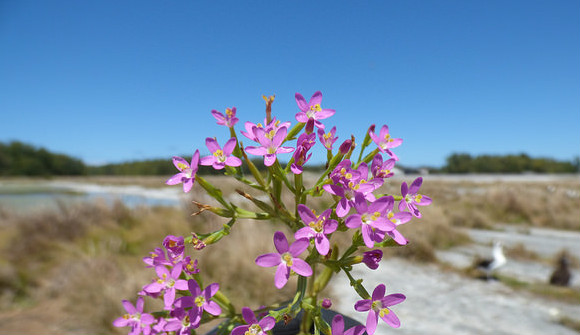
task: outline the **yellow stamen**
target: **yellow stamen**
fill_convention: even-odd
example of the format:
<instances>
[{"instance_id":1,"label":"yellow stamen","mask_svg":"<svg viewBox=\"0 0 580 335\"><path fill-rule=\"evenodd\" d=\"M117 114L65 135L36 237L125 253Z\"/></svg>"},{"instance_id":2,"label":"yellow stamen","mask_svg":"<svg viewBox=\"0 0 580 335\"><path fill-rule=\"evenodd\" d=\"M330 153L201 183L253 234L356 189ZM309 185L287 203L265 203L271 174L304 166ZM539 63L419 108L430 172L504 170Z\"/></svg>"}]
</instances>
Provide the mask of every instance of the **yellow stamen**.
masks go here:
<instances>
[{"instance_id":1,"label":"yellow stamen","mask_svg":"<svg viewBox=\"0 0 580 335\"><path fill-rule=\"evenodd\" d=\"M203 296L199 296L194 299L194 303L199 307L202 307L205 302L205 298Z\"/></svg>"}]
</instances>

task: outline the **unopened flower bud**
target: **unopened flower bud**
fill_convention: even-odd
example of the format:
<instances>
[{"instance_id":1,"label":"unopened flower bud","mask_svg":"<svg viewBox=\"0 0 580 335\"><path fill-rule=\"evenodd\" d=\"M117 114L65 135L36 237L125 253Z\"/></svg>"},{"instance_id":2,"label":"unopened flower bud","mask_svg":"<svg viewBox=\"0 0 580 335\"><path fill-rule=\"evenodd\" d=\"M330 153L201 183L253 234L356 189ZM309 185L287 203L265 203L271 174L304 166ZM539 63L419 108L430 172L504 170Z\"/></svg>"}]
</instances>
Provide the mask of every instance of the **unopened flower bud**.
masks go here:
<instances>
[{"instance_id":1,"label":"unopened flower bud","mask_svg":"<svg viewBox=\"0 0 580 335\"><path fill-rule=\"evenodd\" d=\"M314 125L314 120L313 118L309 118L306 124L305 129L306 134L310 134L313 133Z\"/></svg>"},{"instance_id":2,"label":"unopened flower bud","mask_svg":"<svg viewBox=\"0 0 580 335\"><path fill-rule=\"evenodd\" d=\"M369 268L374 270L377 269L384 253L381 250L377 249L375 250L368 251L363 253L363 258L362 262L366 264Z\"/></svg>"},{"instance_id":3,"label":"unopened flower bud","mask_svg":"<svg viewBox=\"0 0 580 335\"><path fill-rule=\"evenodd\" d=\"M326 309L329 309L331 307L332 303L330 299L326 298L324 299L323 300L321 306Z\"/></svg>"},{"instance_id":4,"label":"unopened flower bud","mask_svg":"<svg viewBox=\"0 0 580 335\"><path fill-rule=\"evenodd\" d=\"M348 139L341 144L339 148L339 152L343 155L345 155L350 149L352 145L352 141Z\"/></svg>"}]
</instances>

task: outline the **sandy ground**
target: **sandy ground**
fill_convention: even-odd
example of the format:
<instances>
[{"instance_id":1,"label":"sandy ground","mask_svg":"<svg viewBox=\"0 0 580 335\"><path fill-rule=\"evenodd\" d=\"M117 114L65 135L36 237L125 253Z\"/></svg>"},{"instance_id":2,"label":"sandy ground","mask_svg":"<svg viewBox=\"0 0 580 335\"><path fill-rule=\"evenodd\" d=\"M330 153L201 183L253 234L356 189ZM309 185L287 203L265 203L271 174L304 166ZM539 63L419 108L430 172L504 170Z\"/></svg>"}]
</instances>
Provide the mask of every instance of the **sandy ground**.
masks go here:
<instances>
[{"instance_id":1,"label":"sandy ground","mask_svg":"<svg viewBox=\"0 0 580 335\"><path fill-rule=\"evenodd\" d=\"M353 274L356 278L363 278L365 287L370 291L378 284L383 283L387 286L387 293L404 293L408 300L392 308L402 321L401 329L394 330L381 321L375 334L539 334L579 334L557 323L560 317L565 316L580 321L580 301L575 305L542 298L523 291L516 291L498 281L484 281L470 278L454 272L442 271L440 266L434 264L424 265L409 262L396 258L383 260L378 270L373 271L363 266L356 268ZM489 244L492 240L501 240L508 246L517 243L522 243L528 248L536 247L543 253L554 255L566 246L573 255L580 255L580 233L555 231L546 229L535 229L524 232L509 227L501 231L490 231L468 230L476 244L438 253L438 257L441 262L460 268L470 265L476 255L484 256L490 253ZM498 272L529 282L545 282L552 271L551 265L539 262L522 262L508 259L508 263ZM339 275L334 284L334 293L345 292L333 307L364 324L367 314L354 311L353 307L356 301L360 299L353 290L343 290L350 285L345 275ZM580 272L576 269L573 274L573 286L580 289Z\"/></svg>"}]
</instances>

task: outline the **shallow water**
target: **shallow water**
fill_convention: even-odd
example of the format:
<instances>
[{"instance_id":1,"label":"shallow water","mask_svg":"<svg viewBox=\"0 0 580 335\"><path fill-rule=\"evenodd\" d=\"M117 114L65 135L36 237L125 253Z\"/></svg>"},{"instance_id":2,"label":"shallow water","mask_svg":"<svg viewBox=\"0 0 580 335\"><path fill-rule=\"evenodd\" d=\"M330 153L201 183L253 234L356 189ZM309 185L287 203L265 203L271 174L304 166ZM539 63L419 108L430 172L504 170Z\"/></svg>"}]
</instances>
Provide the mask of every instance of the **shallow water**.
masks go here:
<instances>
[{"instance_id":1,"label":"shallow water","mask_svg":"<svg viewBox=\"0 0 580 335\"><path fill-rule=\"evenodd\" d=\"M113 185L102 185L86 183L55 181L43 181L39 182L23 181L12 181L8 182L0 182L0 208L21 213L55 208L61 203L67 203L89 202L101 200L111 204L119 200L129 207L135 207L143 205L152 206L165 206L176 207L180 206L183 200L183 195L175 188L148 188L132 185L117 186Z\"/></svg>"}]
</instances>

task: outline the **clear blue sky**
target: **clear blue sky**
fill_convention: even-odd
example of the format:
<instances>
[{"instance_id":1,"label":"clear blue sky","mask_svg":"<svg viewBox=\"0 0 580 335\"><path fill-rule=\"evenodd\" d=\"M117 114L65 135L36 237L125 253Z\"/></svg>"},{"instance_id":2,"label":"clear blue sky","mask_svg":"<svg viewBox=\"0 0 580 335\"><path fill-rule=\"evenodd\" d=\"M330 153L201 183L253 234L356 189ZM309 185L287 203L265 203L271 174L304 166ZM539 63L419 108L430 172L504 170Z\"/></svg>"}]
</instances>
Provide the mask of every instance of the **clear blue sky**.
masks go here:
<instances>
[{"instance_id":1,"label":"clear blue sky","mask_svg":"<svg viewBox=\"0 0 580 335\"><path fill-rule=\"evenodd\" d=\"M294 92L301 92L307 99L317 90L324 92L323 107L336 109L336 115L324 121L327 126L337 125L340 142L353 134L360 140L371 123L389 125L392 135L405 140L395 151L404 166L443 165L447 156L454 152L504 154L524 152L532 156L569 160L580 154L580 1L459 1L170 1L150 0L128 1L68 1L4 0L0 2L0 141L18 140L83 159L90 164L189 155L197 148L206 153L204 138L216 136L221 144L229 137L226 129L216 125L210 110L236 106L240 120L258 122L265 116L262 95L277 94L273 112L280 119L295 122Z\"/></svg>"}]
</instances>

